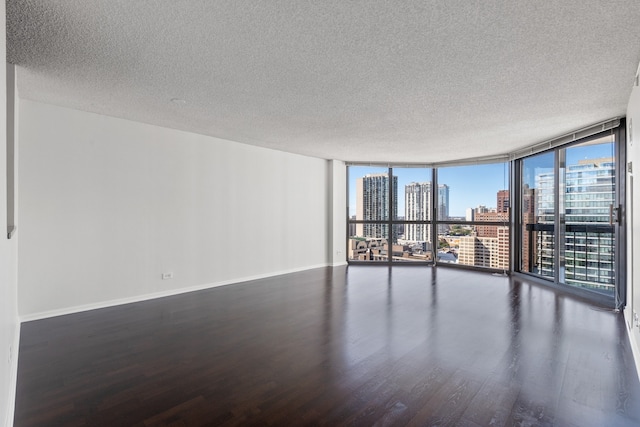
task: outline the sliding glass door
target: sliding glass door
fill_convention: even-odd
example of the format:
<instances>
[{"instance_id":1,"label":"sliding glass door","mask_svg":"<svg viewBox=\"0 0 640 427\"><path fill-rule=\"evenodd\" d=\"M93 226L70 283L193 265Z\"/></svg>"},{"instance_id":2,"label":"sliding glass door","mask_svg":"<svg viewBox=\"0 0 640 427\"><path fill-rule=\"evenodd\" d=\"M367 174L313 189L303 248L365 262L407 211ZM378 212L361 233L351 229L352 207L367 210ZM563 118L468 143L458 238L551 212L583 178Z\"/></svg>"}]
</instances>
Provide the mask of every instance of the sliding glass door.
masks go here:
<instances>
[{"instance_id":1,"label":"sliding glass door","mask_svg":"<svg viewBox=\"0 0 640 427\"><path fill-rule=\"evenodd\" d=\"M616 166L613 136L607 136L562 150L564 166L561 170L561 192L562 222L564 265L561 281L569 285L586 288L613 295L615 287L615 230L618 220L618 205L616 199Z\"/></svg>"},{"instance_id":2,"label":"sliding glass door","mask_svg":"<svg viewBox=\"0 0 640 427\"><path fill-rule=\"evenodd\" d=\"M522 159L520 166L520 205L518 226L521 244L519 260L519 270L552 280L559 284L586 289L613 297L616 287L616 238L619 219L617 179L617 160L615 133L589 139L579 143Z\"/></svg>"}]
</instances>

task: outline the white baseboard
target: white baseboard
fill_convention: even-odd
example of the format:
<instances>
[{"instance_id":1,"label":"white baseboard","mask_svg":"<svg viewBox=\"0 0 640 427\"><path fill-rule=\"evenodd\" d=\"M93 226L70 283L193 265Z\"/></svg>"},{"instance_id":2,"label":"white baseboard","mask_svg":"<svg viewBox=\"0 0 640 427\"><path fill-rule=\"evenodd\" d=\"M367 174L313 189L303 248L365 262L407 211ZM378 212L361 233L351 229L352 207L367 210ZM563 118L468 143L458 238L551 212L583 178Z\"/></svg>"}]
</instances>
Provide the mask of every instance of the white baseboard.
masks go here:
<instances>
[{"instance_id":1,"label":"white baseboard","mask_svg":"<svg viewBox=\"0 0 640 427\"><path fill-rule=\"evenodd\" d=\"M629 313L629 309L625 309L623 312L625 321L625 327L629 341L633 356L636 368L636 373L640 381L640 349L639 344L636 340L634 334L632 333L633 329L633 316ZM628 325L632 325L632 329L629 329Z\"/></svg>"},{"instance_id":2,"label":"white baseboard","mask_svg":"<svg viewBox=\"0 0 640 427\"><path fill-rule=\"evenodd\" d=\"M168 290L154 293L138 295L119 299L115 299L77 306L29 314L20 316L20 321L25 322L44 319L48 318L115 306L160 298L170 296L217 287L240 283L255 280L319 268L327 267L327 264L314 265L250 276L241 277L218 282L187 287Z\"/></svg>"},{"instance_id":3,"label":"white baseboard","mask_svg":"<svg viewBox=\"0 0 640 427\"><path fill-rule=\"evenodd\" d=\"M341 261L343 262L338 262L331 264L331 267L338 267L347 266L348 264L348 262L346 261Z\"/></svg>"},{"instance_id":4,"label":"white baseboard","mask_svg":"<svg viewBox=\"0 0 640 427\"><path fill-rule=\"evenodd\" d=\"M14 337L12 347L10 370L10 374L9 391L5 424L6 427L10 427L14 425L15 404L16 396L18 365L20 334L20 323L16 321L16 327L14 333Z\"/></svg>"}]
</instances>

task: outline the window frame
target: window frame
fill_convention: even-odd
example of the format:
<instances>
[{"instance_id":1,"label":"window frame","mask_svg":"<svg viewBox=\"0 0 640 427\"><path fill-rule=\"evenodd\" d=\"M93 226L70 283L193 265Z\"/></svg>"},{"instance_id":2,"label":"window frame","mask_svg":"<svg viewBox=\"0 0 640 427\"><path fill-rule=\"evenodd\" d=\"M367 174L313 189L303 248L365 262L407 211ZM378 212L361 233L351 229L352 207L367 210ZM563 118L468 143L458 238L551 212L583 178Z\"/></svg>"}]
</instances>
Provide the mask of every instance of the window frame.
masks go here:
<instances>
[{"instance_id":1,"label":"window frame","mask_svg":"<svg viewBox=\"0 0 640 427\"><path fill-rule=\"evenodd\" d=\"M346 162L346 180L347 216L345 252L348 265L378 265L443 266L492 272L501 272L505 274L511 271L513 263L513 208L513 203L510 196L508 221L466 221L446 219L442 220L438 218L439 193L438 168L457 166L468 166L484 164L504 164L507 169L507 175L511 178L511 164L506 156L498 156L470 162L450 162L434 164L415 164L389 163L381 164L358 162ZM393 181L393 168L427 168L431 169L431 220L410 221L403 219L394 219L392 204L394 199L393 184L389 185L388 209L389 215L387 219L378 221L351 219L350 214L350 192L351 168L359 166L378 167L386 167L389 180ZM387 238L387 244L393 245L393 234L394 226L416 224L430 226L432 239L432 254L431 261L408 262L394 261L394 257L387 254L386 260L380 261L350 259L351 226L358 224L375 224L386 225L391 234ZM438 226L443 225L458 225L508 227L509 238L507 244L509 252L507 266L500 268L496 268L438 261ZM506 189L512 195L511 184L512 180L509 178Z\"/></svg>"}]
</instances>

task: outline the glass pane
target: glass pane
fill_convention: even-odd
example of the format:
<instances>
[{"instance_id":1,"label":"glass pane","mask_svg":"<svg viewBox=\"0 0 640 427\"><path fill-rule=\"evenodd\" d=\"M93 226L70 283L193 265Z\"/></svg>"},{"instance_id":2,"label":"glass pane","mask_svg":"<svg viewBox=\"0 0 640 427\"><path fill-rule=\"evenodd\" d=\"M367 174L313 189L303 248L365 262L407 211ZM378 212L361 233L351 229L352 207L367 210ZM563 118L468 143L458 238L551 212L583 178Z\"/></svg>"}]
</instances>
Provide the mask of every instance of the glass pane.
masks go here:
<instances>
[{"instance_id":1,"label":"glass pane","mask_svg":"<svg viewBox=\"0 0 640 427\"><path fill-rule=\"evenodd\" d=\"M507 213L509 205L508 185L509 181L509 168L507 163L438 168L438 220L467 221L477 220L476 215L490 212Z\"/></svg>"},{"instance_id":2,"label":"glass pane","mask_svg":"<svg viewBox=\"0 0 640 427\"><path fill-rule=\"evenodd\" d=\"M363 237L355 235L350 232L348 246L348 260L355 261L388 262L388 238L383 233L383 227L389 227L385 224L365 223L367 224L350 224L350 231L352 226L359 227L372 234L382 234L382 237ZM374 232L370 230L378 230Z\"/></svg>"},{"instance_id":3,"label":"glass pane","mask_svg":"<svg viewBox=\"0 0 640 427\"><path fill-rule=\"evenodd\" d=\"M509 219L509 168L507 163L492 163L494 164L449 167L438 169L438 220L447 221L459 221L502 222L508 225ZM438 237L440 244L450 236L457 236L469 227L462 225L438 224ZM491 237L495 235L495 225L485 229L482 225L470 228L479 237ZM438 252L438 260L442 261L449 256ZM476 265L477 263L468 259L464 262L468 265Z\"/></svg>"},{"instance_id":4,"label":"glass pane","mask_svg":"<svg viewBox=\"0 0 640 427\"><path fill-rule=\"evenodd\" d=\"M393 261L408 262L417 262L415 261L429 262L433 262L433 246L431 238L431 223L414 223L408 224L393 224L398 237L393 245Z\"/></svg>"},{"instance_id":5,"label":"glass pane","mask_svg":"<svg viewBox=\"0 0 640 427\"><path fill-rule=\"evenodd\" d=\"M565 220L564 238L565 248L564 255L565 267L564 282L570 285L586 288L612 294L614 290L614 228L610 221L610 209L615 206L615 155L613 137L609 136L565 149L566 165L564 172L564 193L562 198Z\"/></svg>"},{"instance_id":6,"label":"glass pane","mask_svg":"<svg viewBox=\"0 0 640 427\"><path fill-rule=\"evenodd\" d=\"M554 168L555 162L555 152L549 152L524 159L522 170L521 222L522 226L521 270L553 278L555 273L554 252L555 190Z\"/></svg>"},{"instance_id":7,"label":"glass pane","mask_svg":"<svg viewBox=\"0 0 640 427\"><path fill-rule=\"evenodd\" d=\"M393 178L394 199L391 208L389 202L390 193L388 168L373 167L351 166L349 170L349 218L364 221L387 221L390 217L390 208L393 209L393 216L397 217L397 177ZM358 237L380 237L388 235L388 227L370 225L365 228L361 223L355 232Z\"/></svg>"},{"instance_id":8,"label":"glass pane","mask_svg":"<svg viewBox=\"0 0 640 427\"><path fill-rule=\"evenodd\" d=\"M432 170L428 168L392 168L393 176L397 178L398 184L398 209L394 220L412 221L408 223L394 225L393 252L393 261L405 262L410 261L418 261L429 262L433 261L433 244L431 220L432 216Z\"/></svg>"},{"instance_id":9,"label":"glass pane","mask_svg":"<svg viewBox=\"0 0 640 427\"><path fill-rule=\"evenodd\" d=\"M430 221L432 214L432 170L429 168L392 168L393 175L397 180L398 191L397 198L398 208L393 220L422 221Z\"/></svg>"},{"instance_id":10,"label":"glass pane","mask_svg":"<svg viewBox=\"0 0 640 427\"><path fill-rule=\"evenodd\" d=\"M448 235L439 237L438 262L455 263L463 265L496 269L508 269L510 256L509 233L508 224L502 226L492 225L483 226L466 224L452 224Z\"/></svg>"}]
</instances>

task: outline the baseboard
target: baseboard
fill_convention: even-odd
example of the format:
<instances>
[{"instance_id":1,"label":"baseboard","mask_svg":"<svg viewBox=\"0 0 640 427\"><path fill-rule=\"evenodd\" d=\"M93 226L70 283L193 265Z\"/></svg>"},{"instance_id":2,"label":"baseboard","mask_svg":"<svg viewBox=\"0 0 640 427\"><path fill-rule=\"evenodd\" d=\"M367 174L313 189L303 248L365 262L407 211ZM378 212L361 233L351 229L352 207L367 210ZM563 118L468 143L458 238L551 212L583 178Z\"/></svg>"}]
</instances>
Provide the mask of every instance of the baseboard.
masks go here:
<instances>
[{"instance_id":1,"label":"baseboard","mask_svg":"<svg viewBox=\"0 0 640 427\"><path fill-rule=\"evenodd\" d=\"M15 334L13 339L10 372L9 392L7 406L7 410L5 422L5 427L10 427L14 425L15 404L17 383L18 363L20 335L20 323L16 322Z\"/></svg>"},{"instance_id":2,"label":"baseboard","mask_svg":"<svg viewBox=\"0 0 640 427\"><path fill-rule=\"evenodd\" d=\"M633 329L633 324L632 314L630 314L628 308L623 311L625 322L625 327L629 341L633 356L636 368L636 373L640 381L640 349L638 346L639 344L636 340L634 334L631 333ZM630 330L627 325L632 325Z\"/></svg>"},{"instance_id":3,"label":"baseboard","mask_svg":"<svg viewBox=\"0 0 640 427\"><path fill-rule=\"evenodd\" d=\"M338 267L347 266L348 264L348 262L346 261L340 261L342 262L338 262L331 264L331 267Z\"/></svg>"},{"instance_id":4,"label":"baseboard","mask_svg":"<svg viewBox=\"0 0 640 427\"><path fill-rule=\"evenodd\" d=\"M246 276L218 282L168 290L160 292L139 295L125 298L110 300L83 305L35 313L20 316L20 321L25 322L38 320L65 315L126 304L149 300L202 290L223 286L241 283L249 281L256 280L318 268L323 268L329 266L328 264L320 264L285 270L250 276Z\"/></svg>"}]
</instances>

